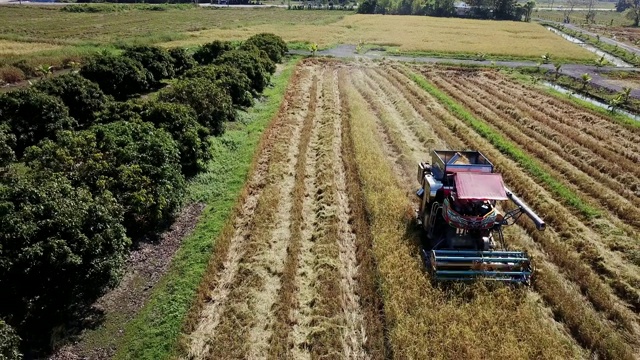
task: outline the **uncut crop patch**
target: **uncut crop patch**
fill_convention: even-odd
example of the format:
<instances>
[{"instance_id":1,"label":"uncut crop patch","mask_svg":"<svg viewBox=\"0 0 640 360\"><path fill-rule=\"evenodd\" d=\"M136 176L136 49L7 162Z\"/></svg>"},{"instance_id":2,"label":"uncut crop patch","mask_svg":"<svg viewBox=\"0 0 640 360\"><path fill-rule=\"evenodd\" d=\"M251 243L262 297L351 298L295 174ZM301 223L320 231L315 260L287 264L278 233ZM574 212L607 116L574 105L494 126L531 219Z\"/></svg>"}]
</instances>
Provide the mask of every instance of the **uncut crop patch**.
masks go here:
<instances>
[{"instance_id":1,"label":"uncut crop patch","mask_svg":"<svg viewBox=\"0 0 640 360\"><path fill-rule=\"evenodd\" d=\"M577 358L630 359L638 356L638 296L640 289L637 239L640 201L638 163L640 131L517 83L495 72L469 71L392 64L309 59L299 65L287 91L283 105L265 134L243 196L218 245L183 337L184 356L192 359L224 358L356 358L360 359L405 358L449 359L454 358ZM493 161L508 185L548 222L549 228L541 233L526 219L506 231L508 248L526 250L535 257L536 277L530 289L478 284L444 287L433 286L419 256L420 233L413 220L416 163L428 159L431 149L479 149Z\"/></svg>"}]
</instances>

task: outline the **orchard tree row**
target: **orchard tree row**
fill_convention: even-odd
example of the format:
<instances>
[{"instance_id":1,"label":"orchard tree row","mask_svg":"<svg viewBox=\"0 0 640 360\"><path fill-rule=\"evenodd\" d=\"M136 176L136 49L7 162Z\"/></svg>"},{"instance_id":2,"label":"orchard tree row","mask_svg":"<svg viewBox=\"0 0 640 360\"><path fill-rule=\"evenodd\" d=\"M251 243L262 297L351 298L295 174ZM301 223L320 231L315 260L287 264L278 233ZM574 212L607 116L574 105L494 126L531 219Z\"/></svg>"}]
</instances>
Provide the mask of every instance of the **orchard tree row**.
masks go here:
<instances>
[{"instance_id":1,"label":"orchard tree row","mask_svg":"<svg viewBox=\"0 0 640 360\"><path fill-rule=\"evenodd\" d=\"M15 355L16 333L22 340L22 349L46 349L53 328L64 324L79 314L108 289L116 285L132 242L154 237L170 223L181 205L188 178L203 170L211 155L209 137L223 134L225 122L234 122L237 110L251 106L254 98L264 90L287 49L282 39L270 34L259 34L237 46L218 41L202 46L192 55L180 48L168 50L149 46L129 47L119 56L103 54L89 58L78 72L42 80L28 88L0 95L0 355L12 359ZM139 95L157 91L146 100Z\"/></svg>"}]
</instances>

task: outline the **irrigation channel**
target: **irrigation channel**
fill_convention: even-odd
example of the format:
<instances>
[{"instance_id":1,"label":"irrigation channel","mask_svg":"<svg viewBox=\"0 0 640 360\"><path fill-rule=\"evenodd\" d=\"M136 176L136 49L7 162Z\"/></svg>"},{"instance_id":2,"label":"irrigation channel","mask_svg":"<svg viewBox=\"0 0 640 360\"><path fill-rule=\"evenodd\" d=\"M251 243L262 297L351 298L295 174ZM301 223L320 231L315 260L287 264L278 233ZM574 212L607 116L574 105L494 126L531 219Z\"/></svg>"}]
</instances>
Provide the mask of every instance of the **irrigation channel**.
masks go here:
<instances>
[{"instance_id":1,"label":"irrigation channel","mask_svg":"<svg viewBox=\"0 0 640 360\"><path fill-rule=\"evenodd\" d=\"M594 98L577 93L570 89L563 87L559 85L544 81L542 84L560 92L590 103L604 109L609 109L610 107L609 105ZM624 115L636 121L640 121L640 115L634 114L630 112L623 110L618 109L616 112Z\"/></svg>"},{"instance_id":2,"label":"irrigation channel","mask_svg":"<svg viewBox=\"0 0 640 360\"><path fill-rule=\"evenodd\" d=\"M548 30L562 37L567 40L584 48L587 50L592 52L599 56L604 57L605 60L614 65L618 67L624 67L631 68L634 66L628 63L617 57L603 51L591 45L585 43L581 40L571 36L559 30L549 26L545 26Z\"/></svg>"},{"instance_id":3,"label":"irrigation channel","mask_svg":"<svg viewBox=\"0 0 640 360\"><path fill-rule=\"evenodd\" d=\"M285 100L265 135L241 202L232 221L234 230L224 235L207 285L203 304L194 310L197 321L184 335L184 359L236 358L305 359L334 358L370 359L399 358L442 359L475 358L598 359L635 359L639 354L640 255L640 127L629 125L511 80L493 70L455 69L364 60L349 62L308 58L298 66L285 96ZM508 186L546 220L549 228L541 233L525 219L506 231L508 248L528 251L535 259L536 277L530 288L482 284L447 287L433 286L419 256L420 236L413 219L416 164L428 159L431 149L480 149L496 166Z\"/></svg>"}]
</instances>

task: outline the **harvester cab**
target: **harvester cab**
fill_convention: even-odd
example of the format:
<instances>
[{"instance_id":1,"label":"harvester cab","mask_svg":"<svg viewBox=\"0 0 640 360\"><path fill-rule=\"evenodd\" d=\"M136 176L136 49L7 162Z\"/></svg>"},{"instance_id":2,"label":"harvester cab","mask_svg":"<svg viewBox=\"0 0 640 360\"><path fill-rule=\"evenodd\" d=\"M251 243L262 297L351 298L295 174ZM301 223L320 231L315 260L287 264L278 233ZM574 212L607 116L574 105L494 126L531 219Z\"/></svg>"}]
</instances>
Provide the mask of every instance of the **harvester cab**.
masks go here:
<instances>
[{"instance_id":1,"label":"harvester cab","mask_svg":"<svg viewBox=\"0 0 640 360\"><path fill-rule=\"evenodd\" d=\"M432 155L432 163L420 163L417 177L421 187L417 192L421 204L417 212L417 221L425 232L422 253L426 267L436 281L467 281L479 278L512 283L530 284L532 269L530 258L526 252L506 250L502 229L503 226L512 225L523 214L527 215L535 224L538 230L544 230L545 224L527 205L505 187L501 175L494 172L494 165L479 151L459 151L435 150ZM497 209L497 201L511 200L517 207L503 214Z\"/></svg>"}]
</instances>

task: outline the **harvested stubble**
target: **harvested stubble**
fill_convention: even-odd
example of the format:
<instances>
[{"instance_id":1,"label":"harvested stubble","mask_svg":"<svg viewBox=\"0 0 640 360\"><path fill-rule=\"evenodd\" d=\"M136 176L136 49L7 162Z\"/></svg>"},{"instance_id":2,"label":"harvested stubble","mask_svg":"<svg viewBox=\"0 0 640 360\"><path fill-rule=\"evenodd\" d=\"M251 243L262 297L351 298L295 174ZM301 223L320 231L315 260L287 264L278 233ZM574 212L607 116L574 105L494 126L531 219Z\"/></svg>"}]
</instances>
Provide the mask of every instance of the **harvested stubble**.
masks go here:
<instances>
[{"instance_id":1,"label":"harvested stubble","mask_svg":"<svg viewBox=\"0 0 640 360\"><path fill-rule=\"evenodd\" d=\"M218 255L210 270L216 272L207 279L202 291L209 294L195 310L200 322L192 321L189 356L193 358L322 358L326 357L383 359L385 350L380 311L382 305L376 293L375 270L371 261L370 240L363 225L362 207L352 212L354 198L347 195L346 165L341 161L342 147L342 120L336 69L311 60L302 64L296 73L281 109L268 136L270 145L261 149L259 165L249 179L250 194L242 199L242 205L236 213L223 256Z\"/></svg>"},{"instance_id":2,"label":"harvested stubble","mask_svg":"<svg viewBox=\"0 0 640 360\"><path fill-rule=\"evenodd\" d=\"M590 161L572 156L566 156L565 149L576 145L573 141L564 137L563 133L555 132L545 124L553 120L538 119L527 112L529 108L521 103L517 104L523 113L506 112L499 109L509 106L506 98L494 97L483 97L484 87L481 83L467 81L467 79L486 76L467 76L461 77L449 72L428 75L435 83L457 99L485 121L494 125L493 129L506 135L519 146L543 161L547 170L596 206L604 206L603 218L598 220L599 226L593 230L598 236L598 242L591 247L579 242L577 246L583 253L583 258L591 263L594 269L618 285L626 283L640 284L639 267L624 260L624 253L610 251L615 245L616 250L637 251L638 245L634 238L634 229L627 224L637 224L640 216L637 210L637 198L630 194L620 195L607 186L625 188L606 173L592 167L593 164L609 163L613 160L600 157L588 148L581 150ZM635 306L637 304L638 292L627 289L623 298ZM615 139L618 135L612 132L611 139ZM607 212L612 211L619 219ZM492 94L497 87L491 87ZM558 223L558 228L565 225ZM580 171L585 168L585 173Z\"/></svg>"},{"instance_id":3,"label":"harvested stubble","mask_svg":"<svg viewBox=\"0 0 640 360\"><path fill-rule=\"evenodd\" d=\"M540 309L534 304L529 302L526 292L500 287L488 289L480 283L464 290L455 288L443 289L432 286L423 271L416 244L420 234L412 230L411 203L406 194L406 189L399 188L397 178L380 144L380 135L375 124L371 119L379 120L361 95L353 86L345 85L342 90L348 98L350 111L350 128L359 175L371 221L370 225L374 241L373 249L381 276L382 293L385 301L385 310L390 342L395 358L493 358L497 357L536 358L572 358L578 356L568 340L545 323ZM428 344L415 339L429 339Z\"/></svg>"},{"instance_id":4,"label":"harvested stubble","mask_svg":"<svg viewBox=\"0 0 640 360\"><path fill-rule=\"evenodd\" d=\"M541 188L525 175L517 164L507 158L466 124L471 119L470 115L462 116L464 121L453 116L434 99L416 86L412 80L398 72L392 70L389 78L397 84L398 91L405 92L417 109L421 109L426 118L434 119L430 122L440 137L454 147L479 149L491 158L507 182L544 217L560 223L572 218L574 224L579 224L547 191ZM633 358L632 350L621 335L614 332L613 328L596 313L589 303L585 302L580 293L570 287L557 287L557 285L567 283L557 271L542 271L538 277L542 277L542 283L535 282L536 288L550 305L555 313L569 328L577 341L605 358ZM572 280L576 282L584 293L592 301L617 320L626 321L628 328L634 328L633 316L617 302L608 288L562 242L558 234L552 231L538 234L528 222L522 223L537 243L542 244L545 251ZM419 84L431 93L440 91L422 79ZM455 112L457 116L461 116L463 110L458 107ZM459 106L449 102L445 102L444 106ZM551 283L555 286L542 286Z\"/></svg>"},{"instance_id":5,"label":"harvested stubble","mask_svg":"<svg viewBox=\"0 0 640 360\"><path fill-rule=\"evenodd\" d=\"M226 227L218 241L217 247L199 292L200 297L190 314L190 319L187 323L186 332L190 334L188 338L190 342L186 347L191 358L207 358L212 352L233 354L233 350L238 351L238 356L248 349L235 349L234 344L241 347L243 342L236 342L232 335L220 341L212 341L213 336L220 337L227 333L241 336L247 333L241 328L232 326L217 332L218 325L226 319L222 317L232 284L239 278L238 273L241 269L241 262L248 245L262 243L264 239L257 239L252 231L256 223L254 212L259 205L266 219L271 208L278 199L273 197L278 193L273 185L279 178L273 174L279 171L277 165L284 157L282 145L287 143L295 129L292 119L281 115L291 111L293 105L300 106L298 97L300 92L292 85L275 120L262 139L248 185L239 202L233 217ZM298 69L292 78L291 84L300 84L305 75L303 70ZM270 222L257 224L262 227Z\"/></svg>"}]
</instances>

